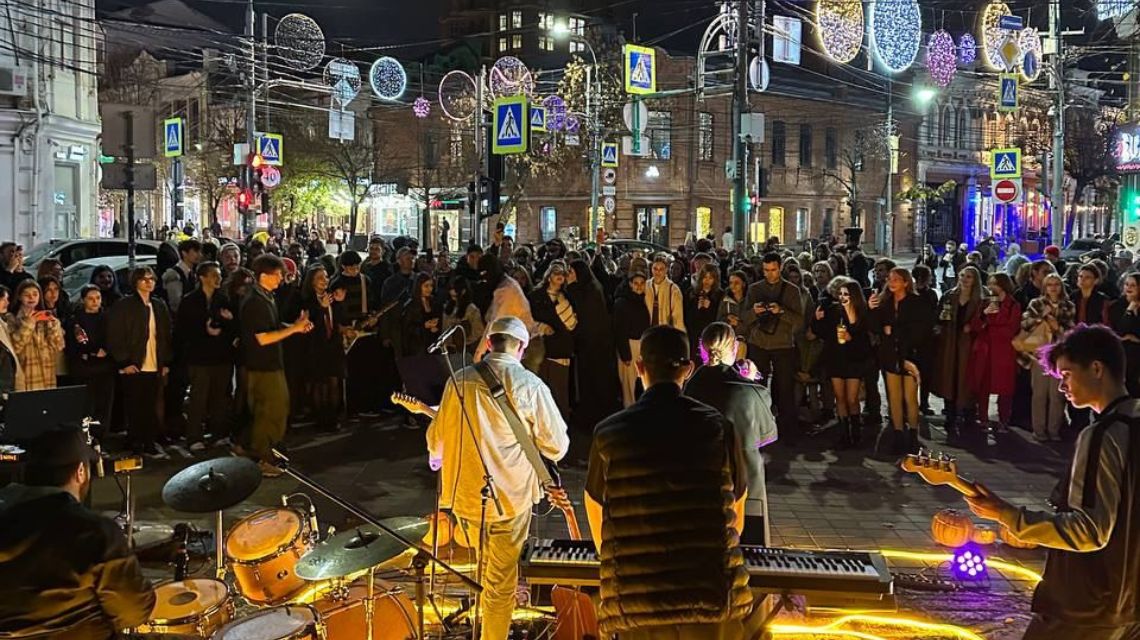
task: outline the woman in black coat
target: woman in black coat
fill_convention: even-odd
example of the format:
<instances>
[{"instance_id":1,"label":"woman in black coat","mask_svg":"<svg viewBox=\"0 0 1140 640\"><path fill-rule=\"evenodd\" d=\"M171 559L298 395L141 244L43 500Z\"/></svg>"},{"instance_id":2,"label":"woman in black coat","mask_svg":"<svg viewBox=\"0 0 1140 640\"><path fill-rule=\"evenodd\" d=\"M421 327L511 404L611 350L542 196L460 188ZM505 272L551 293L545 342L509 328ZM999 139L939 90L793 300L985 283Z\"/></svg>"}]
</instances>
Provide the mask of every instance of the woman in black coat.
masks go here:
<instances>
[{"instance_id":1,"label":"woman in black coat","mask_svg":"<svg viewBox=\"0 0 1140 640\"><path fill-rule=\"evenodd\" d=\"M69 372L75 382L86 386L86 412L99 424L94 430L97 437L101 438L111 430L111 414L115 392L115 366L110 356L107 340L107 316L103 309L101 292L97 285L87 284L80 289L79 304L74 313L64 324L66 345L65 350Z\"/></svg>"},{"instance_id":2,"label":"woman in black coat","mask_svg":"<svg viewBox=\"0 0 1140 640\"><path fill-rule=\"evenodd\" d=\"M618 360L617 365L623 405L626 409L635 402L638 378L635 361L640 357L640 339L645 330L650 327L650 316L645 297L647 275L639 271L632 271L628 277L626 285L618 288L613 310L612 325Z\"/></svg>"},{"instance_id":3,"label":"woman in black coat","mask_svg":"<svg viewBox=\"0 0 1140 640\"><path fill-rule=\"evenodd\" d=\"M618 409L618 381L615 361L613 357L615 350L610 318L602 289L585 261L579 259L571 262L569 266L575 273L574 281L567 285L567 294L577 314L578 325L575 331L575 361L578 405L574 410L575 424L591 432L599 421Z\"/></svg>"},{"instance_id":4,"label":"woman in black coat","mask_svg":"<svg viewBox=\"0 0 1140 640\"><path fill-rule=\"evenodd\" d=\"M306 390L310 409L321 431L336 431L339 427L339 416L341 409L342 383L345 373L345 351L341 327L347 323L340 308L345 291L341 288L334 293L329 292L329 275L323 264L317 261L308 269L301 287L301 304L313 325L313 330L297 338L302 339Z\"/></svg>"},{"instance_id":5,"label":"woman in black coat","mask_svg":"<svg viewBox=\"0 0 1140 640\"><path fill-rule=\"evenodd\" d=\"M720 287L719 271L716 265L706 264L698 274L696 287L691 289L685 300L684 319L691 346L691 357L697 361L701 335L705 328L717 320L717 317L724 294Z\"/></svg>"},{"instance_id":6,"label":"woman in black coat","mask_svg":"<svg viewBox=\"0 0 1140 640\"><path fill-rule=\"evenodd\" d=\"M431 275L423 272L415 274L410 290L412 295L405 303L403 309L403 328L401 335L400 356L408 356L426 354L429 347L441 333L443 310L434 294L434 281Z\"/></svg>"},{"instance_id":7,"label":"woman in black coat","mask_svg":"<svg viewBox=\"0 0 1140 640\"><path fill-rule=\"evenodd\" d=\"M563 261L557 260L551 263L538 287L531 291L528 296L534 320L539 323L539 332L543 339L544 357L537 373L547 384L564 418L570 417L570 363L575 350L574 334L578 321L575 309L564 291L567 284L572 282L576 275Z\"/></svg>"}]
</instances>

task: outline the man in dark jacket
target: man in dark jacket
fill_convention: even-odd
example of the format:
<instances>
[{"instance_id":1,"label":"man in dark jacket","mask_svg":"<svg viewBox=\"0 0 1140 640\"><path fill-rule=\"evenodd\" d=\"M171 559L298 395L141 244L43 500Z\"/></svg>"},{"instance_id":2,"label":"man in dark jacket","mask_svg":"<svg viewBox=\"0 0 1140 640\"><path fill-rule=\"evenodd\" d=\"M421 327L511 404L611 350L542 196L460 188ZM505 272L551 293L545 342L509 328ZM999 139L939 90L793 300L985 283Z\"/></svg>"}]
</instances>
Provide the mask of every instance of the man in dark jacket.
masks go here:
<instances>
[{"instance_id":1,"label":"man in dark jacket","mask_svg":"<svg viewBox=\"0 0 1140 640\"><path fill-rule=\"evenodd\" d=\"M37 638L48 640L107 640L118 637L119 631L146 622L155 604L155 593L129 549L125 537L114 522L82 506L91 485L91 464L96 455L79 429L53 430L26 444L28 460L23 483L12 483L0 490L0 637Z\"/></svg>"},{"instance_id":2,"label":"man in dark jacket","mask_svg":"<svg viewBox=\"0 0 1140 640\"><path fill-rule=\"evenodd\" d=\"M177 313L174 333L176 341L183 345L190 383L187 419L187 440L191 452L202 452L207 447L203 441L203 422L208 418L211 434L216 438L228 437L228 419L230 402L230 382L233 374L234 360L233 343L236 336L232 313L226 308L223 296L218 293L222 280L220 265L213 262L201 263L196 270L198 287L184 297Z\"/></svg>"},{"instance_id":3,"label":"man in dark jacket","mask_svg":"<svg viewBox=\"0 0 1140 640\"><path fill-rule=\"evenodd\" d=\"M660 325L648 329L642 337L637 370L647 390L635 404L598 424L594 435L584 498L592 537L599 551L601 583L598 617L603 638L616 632L622 640L661 637L690 638L739 637L753 604L739 543L747 494L746 467L734 426L714 409L682 395L681 385L692 372L687 335L676 328ZM652 516L647 516L646 505L652 505Z\"/></svg>"},{"instance_id":4,"label":"man in dark jacket","mask_svg":"<svg viewBox=\"0 0 1140 640\"><path fill-rule=\"evenodd\" d=\"M157 441L161 433L162 417L159 411L165 378L173 355L171 333L171 319L166 304L159 298L152 296L156 286L155 272L148 267L138 267L131 272L129 281L135 293L122 299L110 309L108 321L108 346L119 371L128 423L128 434L135 452L156 459L169 459L168 455Z\"/></svg>"}]
</instances>

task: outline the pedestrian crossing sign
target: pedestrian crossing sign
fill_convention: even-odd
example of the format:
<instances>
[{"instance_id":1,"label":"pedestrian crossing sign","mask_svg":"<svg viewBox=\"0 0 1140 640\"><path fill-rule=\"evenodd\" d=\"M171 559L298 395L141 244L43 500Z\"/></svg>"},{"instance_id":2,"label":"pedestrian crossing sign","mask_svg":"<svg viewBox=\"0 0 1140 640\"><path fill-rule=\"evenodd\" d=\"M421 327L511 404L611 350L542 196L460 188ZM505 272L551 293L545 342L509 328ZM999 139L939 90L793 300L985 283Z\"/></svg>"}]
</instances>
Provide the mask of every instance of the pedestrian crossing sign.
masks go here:
<instances>
[{"instance_id":1,"label":"pedestrian crossing sign","mask_svg":"<svg viewBox=\"0 0 1140 640\"><path fill-rule=\"evenodd\" d=\"M263 133L258 140L258 153L261 157L263 163L267 165L278 166L283 165L283 137L281 134Z\"/></svg>"},{"instance_id":2,"label":"pedestrian crossing sign","mask_svg":"<svg viewBox=\"0 0 1140 640\"><path fill-rule=\"evenodd\" d=\"M991 151L991 178L994 180L1005 179L1020 179L1022 176L1022 153L1020 148L1011 148L1007 149L996 149Z\"/></svg>"},{"instance_id":3,"label":"pedestrian crossing sign","mask_svg":"<svg viewBox=\"0 0 1140 640\"><path fill-rule=\"evenodd\" d=\"M184 152L183 145L184 120L177 117L164 120L164 157L177 157L182 156Z\"/></svg>"},{"instance_id":4,"label":"pedestrian crossing sign","mask_svg":"<svg viewBox=\"0 0 1140 640\"><path fill-rule=\"evenodd\" d=\"M618 158L618 143L607 143L602 144L601 165L603 167L617 168L619 163Z\"/></svg>"},{"instance_id":5,"label":"pedestrian crossing sign","mask_svg":"<svg viewBox=\"0 0 1140 640\"><path fill-rule=\"evenodd\" d=\"M655 51L652 47L644 47L626 44L623 48L625 87L626 92L632 94L651 94L656 92Z\"/></svg>"},{"instance_id":6,"label":"pedestrian crossing sign","mask_svg":"<svg viewBox=\"0 0 1140 640\"><path fill-rule=\"evenodd\" d=\"M496 99L493 104L493 132L492 152L499 155L526 153L528 146L529 118L530 114L527 107L527 99L525 95L518 95Z\"/></svg>"},{"instance_id":7,"label":"pedestrian crossing sign","mask_svg":"<svg viewBox=\"0 0 1140 640\"><path fill-rule=\"evenodd\" d=\"M546 111L545 107L537 106L532 106L530 109L530 130L543 132L547 131L546 116Z\"/></svg>"},{"instance_id":8,"label":"pedestrian crossing sign","mask_svg":"<svg viewBox=\"0 0 1140 640\"><path fill-rule=\"evenodd\" d=\"M1005 73L1000 74L999 87L999 99L998 110L1002 112L1012 112L1017 110L1019 106L1019 74L1015 73Z\"/></svg>"}]
</instances>

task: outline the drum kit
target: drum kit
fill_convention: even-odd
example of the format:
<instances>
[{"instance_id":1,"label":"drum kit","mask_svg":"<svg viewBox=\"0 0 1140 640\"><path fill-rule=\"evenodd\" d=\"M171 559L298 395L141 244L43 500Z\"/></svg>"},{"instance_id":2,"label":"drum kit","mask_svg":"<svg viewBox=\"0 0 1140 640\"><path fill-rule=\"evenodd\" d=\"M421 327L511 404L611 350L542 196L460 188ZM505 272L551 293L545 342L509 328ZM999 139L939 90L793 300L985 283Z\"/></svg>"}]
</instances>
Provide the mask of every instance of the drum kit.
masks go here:
<instances>
[{"instance_id":1,"label":"drum kit","mask_svg":"<svg viewBox=\"0 0 1140 640\"><path fill-rule=\"evenodd\" d=\"M479 586L416 544L428 535L431 522L423 518L403 517L376 520L340 498L331 498L369 523L321 540L311 499L308 514L287 505L259 510L238 521L227 533L223 529L222 513L249 498L260 484L261 475L256 462L231 456L193 464L171 478L161 491L165 504L178 511L215 514L217 570L214 578L195 578L165 582L156 588L157 601L150 620L128 632L131 637L178 637L223 640L403 640L423 637L423 568L432 561L471 584ZM375 577L377 569L392 569L407 549L415 549L416 602L395 584ZM328 498L324 488L296 472L290 474Z\"/></svg>"}]
</instances>

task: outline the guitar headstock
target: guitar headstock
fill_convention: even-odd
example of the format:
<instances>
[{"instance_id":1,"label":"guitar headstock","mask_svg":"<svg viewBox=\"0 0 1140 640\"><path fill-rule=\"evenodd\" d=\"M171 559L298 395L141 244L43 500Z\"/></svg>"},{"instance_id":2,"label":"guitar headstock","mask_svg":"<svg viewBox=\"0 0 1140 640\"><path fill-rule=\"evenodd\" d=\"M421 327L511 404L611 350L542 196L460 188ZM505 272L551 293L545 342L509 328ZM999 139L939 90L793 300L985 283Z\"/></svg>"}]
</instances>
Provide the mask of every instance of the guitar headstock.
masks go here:
<instances>
[{"instance_id":1,"label":"guitar headstock","mask_svg":"<svg viewBox=\"0 0 1140 640\"><path fill-rule=\"evenodd\" d=\"M920 449L918 454L911 454L904 457L900 466L905 471L918 474L930 485L954 485L959 484L957 459L945 453L932 452L925 449Z\"/></svg>"},{"instance_id":2,"label":"guitar headstock","mask_svg":"<svg viewBox=\"0 0 1140 640\"><path fill-rule=\"evenodd\" d=\"M391 401L398 405L413 413L423 413L431 410L428 406L420 400L410 395L398 391L391 394Z\"/></svg>"}]
</instances>

